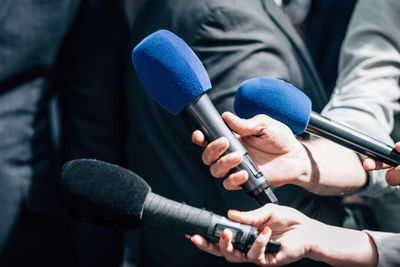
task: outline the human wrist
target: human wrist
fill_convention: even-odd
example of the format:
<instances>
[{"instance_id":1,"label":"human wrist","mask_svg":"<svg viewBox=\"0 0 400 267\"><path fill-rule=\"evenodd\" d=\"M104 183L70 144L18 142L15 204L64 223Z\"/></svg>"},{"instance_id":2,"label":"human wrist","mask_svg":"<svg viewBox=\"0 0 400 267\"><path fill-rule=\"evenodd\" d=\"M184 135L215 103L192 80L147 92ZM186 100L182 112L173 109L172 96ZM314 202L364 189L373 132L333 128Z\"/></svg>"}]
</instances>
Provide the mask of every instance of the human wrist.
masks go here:
<instances>
[{"instance_id":1,"label":"human wrist","mask_svg":"<svg viewBox=\"0 0 400 267\"><path fill-rule=\"evenodd\" d=\"M324 232L329 231L329 226L316 220L310 219L311 221L310 225L312 225L312 231L310 231L309 243L307 247L308 253L308 258L310 258L317 261L324 261L326 253L326 248L323 241L324 236Z\"/></svg>"},{"instance_id":2,"label":"human wrist","mask_svg":"<svg viewBox=\"0 0 400 267\"><path fill-rule=\"evenodd\" d=\"M376 266L378 261L378 255L375 243L371 237L365 232L342 228L331 226L318 222L313 227L313 239L312 237L309 252L309 258L319 261L322 261L334 266Z\"/></svg>"},{"instance_id":3,"label":"human wrist","mask_svg":"<svg viewBox=\"0 0 400 267\"><path fill-rule=\"evenodd\" d=\"M294 184L303 188L307 190L308 191L313 192L313 188L316 186L315 181L318 181L318 175L317 166L315 161L312 155L312 153L308 144L304 142L300 142L301 146L301 161L299 161L300 167L300 174L294 182L293 184Z\"/></svg>"}]
</instances>

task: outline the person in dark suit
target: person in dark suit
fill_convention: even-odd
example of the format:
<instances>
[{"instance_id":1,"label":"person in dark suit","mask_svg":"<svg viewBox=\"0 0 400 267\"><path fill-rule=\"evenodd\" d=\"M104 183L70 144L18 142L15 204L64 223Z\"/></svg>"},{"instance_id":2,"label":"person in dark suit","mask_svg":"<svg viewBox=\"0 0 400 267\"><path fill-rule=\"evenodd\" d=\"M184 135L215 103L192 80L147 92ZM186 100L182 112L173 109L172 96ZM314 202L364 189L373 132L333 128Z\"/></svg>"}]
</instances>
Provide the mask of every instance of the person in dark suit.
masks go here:
<instances>
[{"instance_id":1,"label":"person in dark suit","mask_svg":"<svg viewBox=\"0 0 400 267\"><path fill-rule=\"evenodd\" d=\"M57 259L65 245L56 239L63 239L63 220L57 211L54 201L54 187L57 175L56 151L51 136L49 114L49 100L54 94L54 71L61 46L79 10L80 1L19 1L7 0L2 2L0 9L0 197L0 265L5 266L49 265L58 261Z\"/></svg>"},{"instance_id":2,"label":"person in dark suit","mask_svg":"<svg viewBox=\"0 0 400 267\"><path fill-rule=\"evenodd\" d=\"M328 99L311 59L302 41L282 11L273 1L261 0L244 1L226 0L188 1L182 0L148 0L138 17L132 34L134 45L149 34L162 28L170 30L185 40L203 62L211 78L213 88L209 94L219 112L232 111L235 92L239 84L245 80L254 77L268 77L286 80L304 91L312 100L314 110L318 112L324 107ZM227 209L249 210L257 207L257 203L241 191L230 192L224 189L221 183L212 178L207 168L200 161L201 149L190 143L192 127L187 119L183 115L173 116L162 109L147 93L133 72L129 80L128 102L130 128L128 144L129 167L147 180L154 192L178 201L183 201L191 205L208 209L220 214L226 214ZM141 229L138 266L196 266L217 265L222 266L230 264L198 251L193 246L189 246L183 235L163 232L157 229ZM317 196L293 185L287 185L274 190L281 204L295 207L309 216L327 223L337 225L346 225L347 212L342 206L340 197Z\"/></svg>"},{"instance_id":3,"label":"person in dark suit","mask_svg":"<svg viewBox=\"0 0 400 267\"><path fill-rule=\"evenodd\" d=\"M118 100L122 98L120 71L123 47L126 43L127 29L125 25L122 1L91 0L87 1L64 0L20 1L6 0L0 4L0 227L0 266L119 266L122 256L122 235L105 229L90 227L69 221L55 203L55 187L61 162L75 158L90 157L123 164L120 106ZM49 103L51 99L59 92L62 117L61 145L63 152L61 158L57 151L57 146L52 137Z\"/></svg>"}]
</instances>

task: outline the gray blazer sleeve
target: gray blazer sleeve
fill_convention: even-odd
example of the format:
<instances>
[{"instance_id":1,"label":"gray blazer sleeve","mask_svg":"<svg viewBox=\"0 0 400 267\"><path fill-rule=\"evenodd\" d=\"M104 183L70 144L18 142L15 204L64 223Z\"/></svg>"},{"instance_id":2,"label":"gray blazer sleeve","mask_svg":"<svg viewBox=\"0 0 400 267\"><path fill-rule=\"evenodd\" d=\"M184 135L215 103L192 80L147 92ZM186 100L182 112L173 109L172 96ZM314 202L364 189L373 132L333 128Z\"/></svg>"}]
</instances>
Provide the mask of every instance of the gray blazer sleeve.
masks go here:
<instances>
[{"instance_id":1,"label":"gray blazer sleeve","mask_svg":"<svg viewBox=\"0 0 400 267\"><path fill-rule=\"evenodd\" d=\"M379 257L378 262L378 266L386 267L395 266L400 266L400 234L394 233L379 232L369 231L365 231L373 240L377 248Z\"/></svg>"},{"instance_id":2,"label":"gray blazer sleeve","mask_svg":"<svg viewBox=\"0 0 400 267\"><path fill-rule=\"evenodd\" d=\"M400 75L400 2L396 0L379 1L369 0L358 1L341 51L338 81L331 100L322 112L329 117L346 124L358 130L386 143L394 144L390 137L394 124L394 116L400 109L398 101L400 97L399 79ZM364 195L377 197L393 189L384 181L384 172L371 172L369 186L362 192Z\"/></svg>"}]
</instances>

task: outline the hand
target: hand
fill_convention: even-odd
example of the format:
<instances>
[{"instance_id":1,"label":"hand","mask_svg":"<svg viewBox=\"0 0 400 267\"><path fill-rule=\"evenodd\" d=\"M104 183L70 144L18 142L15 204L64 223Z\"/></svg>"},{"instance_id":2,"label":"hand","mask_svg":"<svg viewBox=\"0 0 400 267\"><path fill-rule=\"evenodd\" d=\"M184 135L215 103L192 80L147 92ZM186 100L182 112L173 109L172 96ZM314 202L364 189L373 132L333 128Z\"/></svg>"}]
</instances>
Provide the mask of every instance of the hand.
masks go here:
<instances>
[{"instance_id":1,"label":"hand","mask_svg":"<svg viewBox=\"0 0 400 267\"><path fill-rule=\"evenodd\" d=\"M377 161L371 158L366 158L363 163L365 170L369 171L383 169L389 169L386 174L386 180L388 184L393 185L400 185L400 166L394 167L390 165ZM395 144L395 147L396 151L400 152L400 142L399 142Z\"/></svg>"},{"instance_id":2,"label":"hand","mask_svg":"<svg viewBox=\"0 0 400 267\"><path fill-rule=\"evenodd\" d=\"M239 139L249 153L250 156L268 178L272 187L278 187L290 183L305 187L310 187L311 171L311 163L305 148L295 137L289 128L285 125L265 115L258 115L250 119L242 119L229 112L226 112L221 115L232 131L237 134ZM222 137L208 144L207 143L203 134L199 131L195 131L192 135L192 141L197 144L206 147L202 155L202 160L206 165L210 166L210 171L213 176L217 178L225 177L231 169L239 165L242 160L242 155L238 152L230 153L221 157L222 154L228 149L229 145L227 139ZM243 170L238 172L231 174L224 180L223 184L226 189L231 190L240 189L240 185L247 181L247 172Z\"/></svg>"},{"instance_id":3,"label":"hand","mask_svg":"<svg viewBox=\"0 0 400 267\"><path fill-rule=\"evenodd\" d=\"M254 263L261 266L272 266L288 264L297 260L303 257L307 257L311 251L311 235L317 223L294 209L273 204L267 204L261 208L248 212L229 211L228 216L230 219L257 227L260 232L260 234L247 254L246 261ZM218 244L208 242L202 237L198 235L191 237L192 242L200 249L217 256L223 256L230 262L243 262L243 253L232 246L232 233L229 229L225 229ZM267 243L270 238L274 239L282 244L281 250L277 254L266 253L265 248Z\"/></svg>"},{"instance_id":4,"label":"hand","mask_svg":"<svg viewBox=\"0 0 400 267\"><path fill-rule=\"evenodd\" d=\"M377 249L374 242L367 233L360 231L330 226L309 218L298 211L292 208L272 204L268 204L258 209L248 212L228 211L228 217L233 220L238 222L255 226L261 232L245 257L243 253L233 247L232 242L232 233L229 229L225 229L220 239L218 244L207 242L204 238L199 235L189 237L198 248L212 254L225 257L229 262L243 262L244 259L249 262L262 266L276 266L285 265L300 259L306 257L319 261L323 261L334 266L376 266L378 259ZM264 252L269 237L281 243L281 248L279 252L274 254Z\"/></svg>"}]
</instances>

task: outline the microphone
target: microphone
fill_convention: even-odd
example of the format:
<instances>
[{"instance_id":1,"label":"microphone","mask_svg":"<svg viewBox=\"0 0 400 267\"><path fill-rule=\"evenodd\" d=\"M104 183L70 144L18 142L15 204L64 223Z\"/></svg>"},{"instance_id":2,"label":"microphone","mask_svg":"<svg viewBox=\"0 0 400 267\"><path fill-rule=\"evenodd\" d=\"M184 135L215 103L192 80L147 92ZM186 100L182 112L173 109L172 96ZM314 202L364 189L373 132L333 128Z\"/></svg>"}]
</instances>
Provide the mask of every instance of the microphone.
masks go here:
<instances>
[{"instance_id":1,"label":"microphone","mask_svg":"<svg viewBox=\"0 0 400 267\"><path fill-rule=\"evenodd\" d=\"M311 111L311 100L301 91L292 85L281 80L262 78L254 78L246 81L241 84L236 94L234 104L234 109L237 115L243 118L250 118L258 114L265 114L287 125L292 131L296 135L306 132L328 139L352 150L393 166L397 166L400 161L400 154L391 146L360 132L342 124L334 121L315 112Z\"/></svg>"},{"instance_id":2,"label":"microphone","mask_svg":"<svg viewBox=\"0 0 400 267\"><path fill-rule=\"evenodd\" d=\"M98 225L121 230L136 228L142 225L168 229L192 235L199 234L212 242L218 242L225 227L231 229L233 233L233 246L242 251L247 252L257 237L257 229L253 226L238 223L208 211L170 200L159 195L152 193L150 187L141 177L130 171L116 165L100 161L87 159L79 159L65 163L61 171L61 179L57 186L57 200L70 217L81 222ZM268 252L275 253L280 250L280 243L271 239L266 248Z\"/></svg>"},{"instance_id":3,"label":"microphone","mask_svg":"<svg viewBox=\"0 0 400 267\"><path fill-rule=\"evenodd\" d=\"M246 170L248 174L248 180L241 186L246 193L257 200L259 204L263 205L269 202L277 203L278 201L267 180L250 158L248 153L222 119L206 93L212 86L208 75L200 60L183 40L167 30L160 30L143 39L134 49L132 53L132 59L137 75L148 92L156 102L167 111L175 115L183 111L195 126L203 132L209 142L223 136L229 140L229 149L224 153L239 152L243 155L243 161L233 171Z\"/></svg>"}]
</instances>

